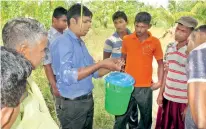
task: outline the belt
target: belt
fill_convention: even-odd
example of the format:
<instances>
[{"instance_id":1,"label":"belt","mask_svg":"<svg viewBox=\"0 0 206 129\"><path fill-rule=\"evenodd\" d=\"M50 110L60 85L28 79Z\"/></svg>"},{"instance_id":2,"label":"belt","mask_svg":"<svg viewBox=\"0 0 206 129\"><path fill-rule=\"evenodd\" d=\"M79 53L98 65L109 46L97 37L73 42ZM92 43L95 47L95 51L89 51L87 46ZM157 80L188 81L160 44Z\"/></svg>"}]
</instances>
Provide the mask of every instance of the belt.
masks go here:
<instances>
[{"instance_id":1,"label":"belt","mask_svg":"<svg viewBox=\"0 0 206 129\"><path fill-rule=\"evenodd\" d=\"M72 99L68 98L61 97L65 100L83 100L92 98L92 93L88 93L90 94L83 95Z\"/></svg>"}]
</instances>

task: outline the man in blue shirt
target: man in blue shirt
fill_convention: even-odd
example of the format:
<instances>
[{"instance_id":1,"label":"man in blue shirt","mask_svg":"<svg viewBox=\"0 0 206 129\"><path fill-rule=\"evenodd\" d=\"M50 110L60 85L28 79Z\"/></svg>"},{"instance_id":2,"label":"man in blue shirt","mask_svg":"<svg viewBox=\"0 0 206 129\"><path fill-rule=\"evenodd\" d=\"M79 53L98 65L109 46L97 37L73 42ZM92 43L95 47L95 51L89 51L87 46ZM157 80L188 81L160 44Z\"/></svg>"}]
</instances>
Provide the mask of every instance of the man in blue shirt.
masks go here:
<instances>
[{"instance_id":1,"label":"man in blue shirt","mask_svg":"<svg viewBox=\"0 0 206 129\"><path fill-rule=\"evenodd\" d=\"M69 29L61 36L56 39L50 46L51 55L52 59L52 67L56 73L57 87L61 96L61 103L57 110L58 117L60 121L61 125L63 129L92 129L93 119L94 105L92 93L93 86L92 79L93 77L96 78L100 77L112 71L120 70L123 63L120 59L116 59L110 58L99 62L95 64L93 59L89 53L83 41L80 37L85 36L91 27L92 13L88 8L79 4L74 4L68 11L67 15L68 25ZM82 10L82 18L81 15L81 8Z\"/></svg>"}]
</instances>

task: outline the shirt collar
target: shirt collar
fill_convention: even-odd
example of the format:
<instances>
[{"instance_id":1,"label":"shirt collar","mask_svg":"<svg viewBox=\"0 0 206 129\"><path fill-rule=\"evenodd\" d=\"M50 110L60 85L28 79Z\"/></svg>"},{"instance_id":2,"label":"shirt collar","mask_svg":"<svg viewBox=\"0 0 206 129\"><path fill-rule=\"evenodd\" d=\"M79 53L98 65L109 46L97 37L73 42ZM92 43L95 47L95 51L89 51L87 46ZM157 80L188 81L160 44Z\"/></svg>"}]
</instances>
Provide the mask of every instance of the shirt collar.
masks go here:
<instances>
[{"instance_id":1,"label":"shirt collar","mask_svg":"<svg viewBox=\"0 0 206 129\"><path fill-rule=\"evenodd\" d=\"M115 36L120 38L119 33L118 35L117 30L114 34ZM127 27L126 31L127 29L127 35L131 34L131 32Z\"/></svg>"},{"instance_id":2,"label":"shirt collar","mask_svg":"<svg viewBox=\"0 0 206 129\"><path fill-rule=\"evenodd\" d=\"M173 46L177 51L177 48L178 42L175 41L173 45ZM187 44L186 44L179 49L183 49L181 48L186 49L187 49L188 43L187 41Z\"/></svg>"},{"instance_id":3,"label":"shirt collar","mask_svg":"<svg viewBox=\"0 0 206 129\"><path fill-rule=\"evenodd\" d=\"M151 32L148 31L148 33L149 37L144 41L148 41L152 40L152 36ZM136 37L136 32L135 31L131 34L133 39L138 39L137 35Z\"/></svg>"},{"instance_id":4,"label":"shirt collar","mask_svg":"<svg viewBox=\"0 0 206 129\"><path fill-rule=\"evenodd\" d=\"M55 28L51 26L50 31L52 34L52 35L57 34L62 34L60 32L55 29Z\"/></svg>"},{"instance_id":5,"label":"shirt collar","mask_svg":"<svg viewBox=\"0 0 206 129\"><path fill-rule=\"evenodd\" d=\"M76 40L82 45L84 45L85 44L83 40L82 39L77 37L70 29L68 29L64 32L67 34L70 36L72 36L70 37Z\"/></svg>"},{"instance_id":6,"label":"shirt collar","mask_svg":"<svg viewBox=\"0 0 206 129\"><path fill-rule=\"evenodd\" d=\"M69 28L65 33L72 37L74 39L80 40L79 39L81 38L78 38Z\"/></svg>"},{"instance_id":7,"label":"shirt collar","mask_svg":"<svg viewBox=\"0 0 206 129\"><path fill-rule=\"evenodd\" d=\"M198 50L201 49L206 48L206 42L203 43L195 48L194 50Z\"/></svg>"},{"instance_id":8,"label":"shirt collar","mask_svg":"<svg viewBox=\"0 0 206 129\"><path fill-rule=\"evenodd\" d=\"M127 33L130 34L131 34L131 32L127 27Z\"/></svg>"}]
</instances>

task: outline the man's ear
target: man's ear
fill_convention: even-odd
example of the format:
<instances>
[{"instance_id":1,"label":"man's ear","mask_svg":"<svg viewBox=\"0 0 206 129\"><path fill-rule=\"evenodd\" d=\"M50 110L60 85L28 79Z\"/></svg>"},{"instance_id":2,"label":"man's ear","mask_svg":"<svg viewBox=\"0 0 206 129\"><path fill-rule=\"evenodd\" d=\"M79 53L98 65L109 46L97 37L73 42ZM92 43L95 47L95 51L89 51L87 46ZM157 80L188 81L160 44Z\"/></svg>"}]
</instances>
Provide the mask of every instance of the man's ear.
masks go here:
<instances>
[{"instance_id":1,"label":"man's ear","mask_svg":"<svg viewBox=\"0 0 206 129\"><path fill-rule=\"evenodd\" d=\"M124 21L126 22L126 26L127 25L130 23L128 21Z\"/></svg>"},{"instance_id":2,"label":"man's ear","mask_svg":"<svg viewBox=\"0 0 206 129\"><path fill-rule=\"evenodd\" d=\"M17 46L16 49L17 52L23 54L21 55L26 55L28 50L28 48L29 46L27 41L24 41L24 42Z\"/></svg>"},{"instance_id":3,"label":"man's ear","mask_svg":"<svg viewBox=\"0 0 206 129\"><path fill-rule=\"evenodd\" d=\"M200 34L198 38L201 38L201 44L205 42L206 42L206 32L199 32Z\"/></svg>"},{"instance_id":4,"label":"man's ear","mask_svg":"<svg viewBox=\"0 0 206 129\"><path fill-rule=\"evenodd\" d=\"M13 111L14 113L14 108L9 107L5 107L1 109L1 127L6 127L7 125L10 121L12 117Z\"/></svg>"},{"instance_id":5,"label":"man's ear","mask_svg":"<svg viewBox=\"0 0 206 129\"><path fill-rule=\"evenodd\" d=\"M149 24L149 30L152 26L152 24Z\"/></svg>"},{"instance_id":6,"label":"man's ear","mask_svg":"<svg viewBox=\"0 0 206 129\"><path fill-rule=\"evenodd\" d=\"M70 20L70 24L77 24L77 20L75 18L71 18Z\"/></svg>"},{"instance_id":7,"label":"man's ear","mask_svg":"<svg viewBox=\"0 0 206 129\"><path fill-rule=\"evenodd\" d=\"M57 20L55 17L52 17L52 21L54 25L55 24Z\"/></svg>"}]
</instances>

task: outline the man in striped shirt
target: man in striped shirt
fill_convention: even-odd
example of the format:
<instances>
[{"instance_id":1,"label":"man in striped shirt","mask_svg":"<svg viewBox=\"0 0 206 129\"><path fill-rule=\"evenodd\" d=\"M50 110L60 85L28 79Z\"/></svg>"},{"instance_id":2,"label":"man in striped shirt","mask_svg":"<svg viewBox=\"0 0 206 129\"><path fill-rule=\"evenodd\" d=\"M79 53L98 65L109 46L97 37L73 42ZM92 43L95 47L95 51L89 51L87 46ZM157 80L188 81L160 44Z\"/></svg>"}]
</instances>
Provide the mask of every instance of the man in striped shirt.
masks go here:
<instances>
[{"instance_id":1,"label":"man in striped shirt","mask_svg":"<svg viewBox=\"0 0 206 129\"><path fill-rule=\"evenodd\" d=\"M129 29L127 29L127 18L126 14L122 11L118 11L114 13L112 17L113 22L116 30L116 32L105 41L104 48L103 58L106 59L106 58L110 58L110 56L116 58L120 58L121 56L122 40L125 35L129 35L131 33Z\"/></svg>"},{"instance_id":2,"label":"man in striped shirt","mask_svg":"<svg viewBox=\"0 0 206 129\"><path fill-rule=\"evenodd\" d=\"M176 21L177 25L175 32L175 41L177 42L171 43L167 46L167 47L165 55L165 65L166 63L168 67L169 68L165 69L163 83L158 96L157 101L158 105L160 105L159 111L158 112L156 128L157 129L161 128L162 129L184 129L184 116L188 101L187 96L187 80L186 71L187 53L186 55L187 45L188 41L187 40L189 36L194 29L197 25L198 24L196 20L194 18L190 17L181 17L177 22Z\"/></svg>"}]
</instances>

